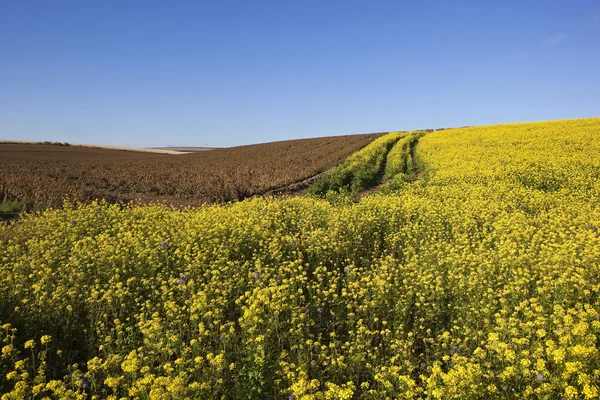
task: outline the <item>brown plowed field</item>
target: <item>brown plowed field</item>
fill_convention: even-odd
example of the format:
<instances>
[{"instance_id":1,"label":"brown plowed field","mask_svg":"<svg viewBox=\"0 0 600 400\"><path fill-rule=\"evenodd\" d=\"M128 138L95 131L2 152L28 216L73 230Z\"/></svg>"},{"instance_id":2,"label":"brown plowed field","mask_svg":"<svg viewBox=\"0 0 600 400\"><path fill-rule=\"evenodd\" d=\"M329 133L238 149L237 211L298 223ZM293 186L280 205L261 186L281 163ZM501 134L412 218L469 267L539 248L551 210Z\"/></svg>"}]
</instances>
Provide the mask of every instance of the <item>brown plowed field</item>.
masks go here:
<instances>
[{"instance_id":1,"label":"brown plowed field","mask_svg":"<svg viewBox=\"0 0 600 400\"><path fill-rule=\"evenodd\" d=\"M302 181L337 163L375 139L380 134L363 134L277 142L214 150L182 155L168 155L72 146L61 146L34 144L0 144L0 200L25 200L43 207L61 205L65 197L82 201L104 198L113 201L139 199L144 202L159 201L176 205L196 205L208 202L221 202L237 200Z\"/></svg>"}]
</instances>

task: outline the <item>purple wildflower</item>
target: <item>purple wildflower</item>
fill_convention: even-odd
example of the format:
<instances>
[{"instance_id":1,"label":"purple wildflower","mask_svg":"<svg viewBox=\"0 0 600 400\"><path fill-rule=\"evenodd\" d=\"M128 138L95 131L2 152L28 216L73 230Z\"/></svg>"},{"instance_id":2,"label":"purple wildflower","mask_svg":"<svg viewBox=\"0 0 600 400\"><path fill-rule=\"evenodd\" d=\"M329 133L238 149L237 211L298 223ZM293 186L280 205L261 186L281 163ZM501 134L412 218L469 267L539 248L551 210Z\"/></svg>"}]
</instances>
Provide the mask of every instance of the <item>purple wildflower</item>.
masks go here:
<instances>
[{"instance_id":1,"label":"purple wildflower","mask_svg":"<svg viewBox=\"0 0 600 400\"><path fill-rule=\"evenodd\" d=\"M351 270L347 267L344 267L344 268L343 272L346 273L347 273Z\"/></svg>"},{"instance_id":2,"label":"purple wildflower","mask_svg":"<svg viewBox=\"0 0 600 400\"><path fill-rule=\"evenodd\" d=\"M189 275L185 274L182 274L179 279L178 278L177 284L180 284L179 285L187 283L189 279Z\"/></svg>"},{"instance_id":3,"label":"purple wildflower","mask_svg":"<svg viewBox=\"0 0 600 400\"><path fill-rule=\"evenodd\" d=\"M293 400L294 396L293 394L289 394L288 396L288 400Z\"/></svg>"},{"instance_id":4,"label":"purple wildflower","mask_svg":"<svg viewBox=\"0 0 600 400\"><path fill-rule=\"evenodd\" d=\"M160 247L163 250L167 249L168 245L169 244L165 241L163 241Z\"/></svg>"},{"instance_id":5,"label":"purple wildflower","mask_svg":"<svg viewBox=\"0 0 600 400\"><path fill-rule=\"evenodd\" d=\"M256 279L258 279L260 275L258 272L254 272L253 274L253 278Z\"/></svg>"},{"instance_id":6,"label":"purple wildflower","mask_svg":"<svg viewBox=\"0 0 600 400\"><path fill-rule=\"evenodd\" d=\"M90 380L84 375L80 375L76 377L76 380L80 382L81 386L82 389L85 390L89 389L91 384Z\"/></svg>"},{"instance_id":7,"label":"purple wildflower","mask_svg":"<svg viewBox=\"0 0 600 400\"><path fill-rule=\"evenodd\" d=\"M323 309L320 307L318 307L316 311L319 313L322 313Z\"/></svg>"},{"instance_id":8,"label":"purple wildflower","mask_svg":"<svg viewBox=\"0 0 600 400\"><path fill-rule=\"evenodd\" d=\"M538 372L535 378L538 382L543 380L544 378L542 373L540 372Z\"/></svg>"}]
</instances>

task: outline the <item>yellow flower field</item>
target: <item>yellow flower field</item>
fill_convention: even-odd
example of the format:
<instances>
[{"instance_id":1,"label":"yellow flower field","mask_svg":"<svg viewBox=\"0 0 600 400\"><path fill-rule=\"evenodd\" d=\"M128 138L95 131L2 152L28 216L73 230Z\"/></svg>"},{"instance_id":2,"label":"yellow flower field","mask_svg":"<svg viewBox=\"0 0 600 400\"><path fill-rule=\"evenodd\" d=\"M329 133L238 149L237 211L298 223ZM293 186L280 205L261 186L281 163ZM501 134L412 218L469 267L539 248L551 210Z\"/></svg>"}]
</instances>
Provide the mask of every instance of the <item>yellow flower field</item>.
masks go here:
<instances>
[{"instance_id":1,"label":"yellow flower field","mask_svg":"<svg viewBox=\"0 0 600 400\"><path fill-rule=\"evenodd\" d=\"M415 182L403 184L389 194L369 195L356 204L336 205L315 198L255 199L227 205L178 210L159 205L125 207L100 203L49 210L0 227L0 393L2 399L44 398L233 399L561 399L598 399L600 379L600 119L589 119L463 128L434 132L421 137L415 150L423 169Z\"/></svg>"}]
</instances>

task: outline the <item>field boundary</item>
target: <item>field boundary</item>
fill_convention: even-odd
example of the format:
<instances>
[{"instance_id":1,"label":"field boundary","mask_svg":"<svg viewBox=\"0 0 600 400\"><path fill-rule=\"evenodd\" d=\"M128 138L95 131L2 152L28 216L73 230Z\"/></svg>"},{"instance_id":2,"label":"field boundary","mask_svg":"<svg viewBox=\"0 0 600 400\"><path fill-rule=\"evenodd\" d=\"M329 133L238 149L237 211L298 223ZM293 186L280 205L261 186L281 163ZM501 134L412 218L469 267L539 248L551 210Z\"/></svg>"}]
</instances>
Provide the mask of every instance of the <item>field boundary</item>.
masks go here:
<instances>
[{"instance_id":1,"label":"field boundary","mask_svg":"<svg viewBox=\"0 0 600 400\"><path fill-rule=\"evenodd\" d=\"M273 189L269 190L262 194L256 196L271 196L285 194L292 194L303 190L308 188L312 185L319 179L327 173L327 171L325 171L305 179L301 181L295 182L288 185L283 186Z\"/></svg>"},{"instance_id":2,"label":"field boundary","mask_svg":"<svg viewBox=\"0 0 600 400\"><path fill-rule=\"evenodd\" d=\"M366 196L383 190L388 191L398 190L403 184L413 182L422 178L423 172L417 159L416 148L420 138L426 134L426 131L414 131L399 139L387 153L384 164L382 163L378 178L375 184L357 193L356 198L359 200Z\"/></svg>"},{"instance_id":3,"label":"field boundary","mask_svg":"<svg viewBox=\"0 0 600 400\"><path fill-rule=\"evenodd\" d=\"M391 132L375 140L359 151L349 156L341 165L328 171L321 179L317 180L309 192L314 195L321 196L326 196L332 193L350 193L355 194L371 187L378 182L381 169L385 167L387 155L396 143L407 134L403 132Z\"/></svg>"},{"instance_id":4,"label":"field boundary","mask_svg":"<svg viewBox=\"0 0 600 400\"><path fill-rule=\"evenodd\" d=\"M173 155L179 155L188 154L200 151L201 150L191 151L170 150L165 148L143 148L124 146L101 145L91 144L81 144L62 142L55 142L29 141L7 140L0 140L0 144L18 144L43 145L73 147L78 147L110 150L129 151L147 153ZM213 150L213 148L207 148L204 150Z\"/></svg>"}]
</instances>

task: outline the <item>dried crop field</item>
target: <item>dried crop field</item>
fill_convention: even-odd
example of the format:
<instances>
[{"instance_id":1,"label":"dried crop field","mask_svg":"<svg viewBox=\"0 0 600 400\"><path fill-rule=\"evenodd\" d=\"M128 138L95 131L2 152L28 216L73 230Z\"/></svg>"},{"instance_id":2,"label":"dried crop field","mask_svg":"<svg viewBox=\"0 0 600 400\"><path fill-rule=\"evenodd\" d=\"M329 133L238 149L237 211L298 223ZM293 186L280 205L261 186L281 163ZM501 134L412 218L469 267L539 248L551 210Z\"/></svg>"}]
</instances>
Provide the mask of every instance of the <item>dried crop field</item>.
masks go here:
<instances>
[{"instance_id":1,"label":"dried crop field","mask_svg":"<svg viewBox=\"0 0 600 400\"><path fill-rule=\"evenodd\" d=\"M29 144L0 144L0 195L2 200L22 200L42 206L56 206L62 204L65 196L85 202L99 198L111 201L137 199L145 201L159 201L177 205L195 205L207 202L222 202L241 199L308 178L335 164L365 146L380 135L375 133L321 138L293 140L207 151L192 154L170 155L69 146L60 146Z\"/></svg>"}]
</instances>

